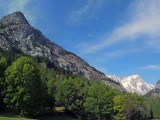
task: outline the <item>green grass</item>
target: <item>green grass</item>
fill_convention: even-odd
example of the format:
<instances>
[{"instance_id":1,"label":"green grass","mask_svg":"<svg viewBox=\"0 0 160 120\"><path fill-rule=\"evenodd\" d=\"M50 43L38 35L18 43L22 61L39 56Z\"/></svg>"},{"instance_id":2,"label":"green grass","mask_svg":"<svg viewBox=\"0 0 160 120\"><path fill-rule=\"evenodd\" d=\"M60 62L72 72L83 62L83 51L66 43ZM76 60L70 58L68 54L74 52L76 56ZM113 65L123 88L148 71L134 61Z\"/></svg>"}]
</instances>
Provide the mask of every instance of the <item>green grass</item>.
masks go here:
<instances>
[{"instance_id":1,"label":"green grass","mask_svg":"<svg viewBox=\"0 0 160 120\"><path fill-rule=\"evenodd\" d=\"M63 107L55 107L55 111L56 111L54 116L45 116L40 118L40 120L78 120L78 119L71 117L64 113L66 112L64 112L65 108Z\"/></svg>"},{"instance_id":2,"label":"green grass","mask_svg":"<svg viewBox=\"0 0 160 120\"><path fill-rule=\"evenodd\" d=\"M8 114L4 115L1 115L0 113L0 120L77 120L77 119L70 117L66 115L57 116L59 115L53 116L47 116L41 117L38 119L31 119L18 116L11 116L10 114L6 115Z\"/></svg>"},{"instance_id":3,"label":"green grass","mask_svg":"<svg viewBox=\"0 0 160 120\"><path fill-rule=\"evenodd\" d=\"M32 119L21 118L23 117L18 118L14 118L6 117L0 117L0 120L30 120Z\"/></svg>"},{"instance_id":4,"label":"green grass","mask_svg":"<svg viewBox=\"0 0 160 120\"><path fill-rule=\"evenodd\" d=\"M64 116L56 116L46 117L42 117L38 120L78 120L76 119L68 116L62 115ZM1 119L0 118L0 120L1 120Z\"/></svg>"},{"instance_id":5,"label":"green grass","mask_svg":"<svg viewBox=\"0 0 160 120\"><path fill-rule=\"evenodd\" d=\"M55 107L55 111L58 112L62 112L60 113L64 112L65 108L63 107Z\"/></svg>"},{"instance_id":6,"label":"green grass","mask_svg":"<svg viewBox=\"0 0 160 120\"><path fill-rule=\"evenodd\" d=\"M15 114L11 113L6 113L2 112L4 113L0 113L0 120L34 120L32 119L25 118Z\"/></svg>"},{"instance_id":7,"label":"green grass","mask_svg":"<svg viewBox=\"0 0 160 120\"><path fill-rule=\"evenodd\" d=\"M22 117L14 113L8 112L1 112L0 115L0 120L78 120L78 119L68 116L70 115L65 114L64 109L65 111L64 107L56 107L55 109L56 111L54 115L51 114L51 115L40 116L38 119L33 119Z\"/></svg>"}]
</instances>

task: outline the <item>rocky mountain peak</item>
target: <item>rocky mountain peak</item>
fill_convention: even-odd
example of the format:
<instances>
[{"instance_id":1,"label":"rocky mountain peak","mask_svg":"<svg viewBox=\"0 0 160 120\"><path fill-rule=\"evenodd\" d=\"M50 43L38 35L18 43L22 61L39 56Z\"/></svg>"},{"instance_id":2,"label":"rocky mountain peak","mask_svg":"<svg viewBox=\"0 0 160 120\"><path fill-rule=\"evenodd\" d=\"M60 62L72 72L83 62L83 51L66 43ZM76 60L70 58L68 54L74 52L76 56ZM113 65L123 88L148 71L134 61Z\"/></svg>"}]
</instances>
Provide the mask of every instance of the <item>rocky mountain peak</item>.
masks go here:
<instances>
[{"instance_id":1,"label":"rocky mountain peak","mask_svg":"<svg viewBox=\"0 0 160 120\"><path fill-rule=\"evenodd\" d=\"M124 81L128 80L126 81L135 82L139 82L139 81L143 82L143 80L140 75L136 74L135 75L131 75L131 76L124 77L122 81L124 80Z\"/></svg>"},{"instance_id":2,"label":"rocky mountain peak","mask_svg":"<svg viewBox=\"0 0 160 120\"><path fill-rule=\"evenodd\" d=\"M156 84L156 86L160 86L160 79Z\"/></svg>"},{"instance_id":3,"label":"rocky mountain peak","mask_svg":"<svg viewBox=\"0 0 160 120\"><path fill-rule=\"evenodd\" d=\"M156 84L154 88L155 91L159 91L160 93L160 79Z\"/></svg>"},{"instance_id":4,"label":"rocky mountain peak","mask_svg":"<svg viewBox=\"0 0 160 120\"><path fill-rule=\"evenodd\" d=\"M153 96L154 97L160 97L160 79L156 84L154 88L152 88L154 89L150 91L146 94L144 95L147 97Z\"/></svg>"},{"instance_id":5,"label":"rocky mountain peak","mask_svg":"<svg viewBox=\"0 0 160 120\"><path fill-rule=\"evenodd\" d=\"M142 77L138 74L134 74L136 75L129 76L135 79L137 78L141 78Z\"/></svg>"},{"instance_id":6,"label":"rocky mountain peak","mask_svg":"<svg viewBox=\"0 0 160 120\"><path fill-rule=\"evenodd\" d=\"M136 74L134 75L128 76L123 78L113 75L114 76L110 76L110 78L116 81L120 81L124 88L129 92L134 93L134 92L140 95L144 95L145 94L151 90L152 90L154 86L150 84L145 82L142 77L138 74Z\"/></svg>"},{"instance_id":7,"label":"rocky mountain peak","mask_svg":"<svg viewBox=\"0 0 160 120\"><path fill-rule=\"evenodd\" d=\"M11 25L24 24L28 24L29 26L29 24L27 20L23 14L23 13L18 11L16 12L15 12L6 16L5 16L1 19L1 23L5 26Z\"/></svg>"},{"instance_id":8,"label":"rocky mountain peak","mask_svg":"<svg viewBox=\"0 0 160 120\"><path fill-rule=\"evenodd\" d=\"M54 65L70 71L75 74L77 74L86 78L89 80L98 80L105 83L110 86L114 88L116 88L122 91L125 91L124 87L119 83L121 82L116 82L109 78L105 76L105 74L99 71L95 68L91 66L86 62L78 56L64 49L47 38L38 30L30 25L24 16L23 13L19 12L15 12L15 13L8 15L4 17L0 20L0 48L4 50L8 50L12 47L19 49L25 53L25 54L33 56L40 56L48 58L48 59L54 63Z\"/></svg>"}]
</instances>

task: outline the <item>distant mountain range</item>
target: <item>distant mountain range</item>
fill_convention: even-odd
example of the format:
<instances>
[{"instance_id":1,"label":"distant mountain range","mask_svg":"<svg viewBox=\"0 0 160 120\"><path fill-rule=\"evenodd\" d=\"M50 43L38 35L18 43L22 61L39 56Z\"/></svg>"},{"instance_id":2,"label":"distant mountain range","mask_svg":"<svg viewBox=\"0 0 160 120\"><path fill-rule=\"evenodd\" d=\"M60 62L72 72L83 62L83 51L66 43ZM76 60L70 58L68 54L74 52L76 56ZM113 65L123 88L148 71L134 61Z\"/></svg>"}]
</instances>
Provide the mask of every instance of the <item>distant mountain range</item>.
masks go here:
<instances>
[{"instance_id":1,"label":"distant mountain range","mask_svg":"<svg viewBox=\"0 0 160 120\"><path fill-rule=\"evenodd\" d=\"M154 88L149 92L146 94L144 95L147 97L151 97L149 96L156 97L160 97L160 79L156 84Z\"/></svg>"},{"instance_id":2,"label":"distant mountain range","mask_svg":"<svg viewBox=\"0 0 160 120\"><path fill-rule=\"evenodd\" d=\"M121 91L125 91L124 87L123 87L119 81L115 81L106 76L105 74L99 71L90 65L78 56L71 52L67 51L58 45L54 43L43 35L40 31L35 28L31 26L23 14L24 13L18 12L14 12L16 13L13 13L3 17L0 21L0 48L6 51L10 49L12 47L19 49L25 53L25 54L33 56L39 56L46 57L53 62L56 66L61 67L66 70L68 70L75 74L77 74L86 78L89 80L98 80L103 82L112 87L117 89Z\"/></svg>"},{"instance_id":3,"label":"distant mountain range","mask_svg":"<svg viewBox=\"0 0 160 120\"><path fill-rule=\"evenodd\" d=\"M115 75L111 76L107 76L116 81L120 81L121 83L128 92L134 93L134 92L140 95L144 95L150 91L154 88L154 86L150 84L145 82L140 75L136 74L136 75L129 76L122 78Z\"/></svg>"}]
</instances>

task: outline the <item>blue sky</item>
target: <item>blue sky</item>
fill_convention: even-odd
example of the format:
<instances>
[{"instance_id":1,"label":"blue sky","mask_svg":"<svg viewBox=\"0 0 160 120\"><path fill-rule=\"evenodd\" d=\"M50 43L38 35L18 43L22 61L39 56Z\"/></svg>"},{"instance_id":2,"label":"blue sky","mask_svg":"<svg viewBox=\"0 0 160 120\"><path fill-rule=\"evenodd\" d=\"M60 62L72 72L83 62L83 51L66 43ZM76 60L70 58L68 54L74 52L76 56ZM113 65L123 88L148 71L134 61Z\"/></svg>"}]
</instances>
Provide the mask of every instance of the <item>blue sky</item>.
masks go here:
<instances>
[{"instance_id":1,"label":"blue sky","mask_svg":"<svg viewBox=\"0 0 160 120\"><path fill-rule=\"evenodd\" d=\"M0 7L0 17L5 15L17 11L22 11L30 23L30 24L42 31L44 35L57 44L70 51L77 54L91 65L108 75L116 74L121 77L127 76L135 74L140 74L144 80L154 85L160 78L160 11L160 0L1 0Z\"/></svg>"}]
</instances>

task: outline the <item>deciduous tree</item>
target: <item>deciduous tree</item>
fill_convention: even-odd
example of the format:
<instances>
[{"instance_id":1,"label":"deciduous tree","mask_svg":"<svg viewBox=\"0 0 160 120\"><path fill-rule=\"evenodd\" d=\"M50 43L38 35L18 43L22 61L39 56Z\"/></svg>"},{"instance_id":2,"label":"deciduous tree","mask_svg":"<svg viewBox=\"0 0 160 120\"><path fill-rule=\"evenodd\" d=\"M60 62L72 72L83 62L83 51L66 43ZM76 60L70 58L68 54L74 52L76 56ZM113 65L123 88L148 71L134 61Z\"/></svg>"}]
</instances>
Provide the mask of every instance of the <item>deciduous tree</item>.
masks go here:
<instances>
[{"instance_id":1,"label":"deciduous tree","mask_svg":"<svg viewBox=\"0 0 160 120\"><path fill-rule=\"evenodd\" d=\"M44 110L46 106L45 101L45 97L47 93L45 89L44 90L44 85L41 80L40 77L39 70L33 60L27 57L22 57L20 58L14 62L12 64L10 67L8 67L5 73L6 78L5 81L7 85L6 94L4 101L4 102L8 105L6 106L10 108L18 111L22 114L21 115L29 114L27 115L36 115L40 113Z\"/></svg>"},{"instance_id":2,"label":"deciduous tree","mask_svg":"<svg viewBox=\"0 0 160 120\"><path fill-rule=\"evenodd\" d=\"M95 82L94 81L88 89L87 93L87 97L86 97L84 105L85 109L85 110L87 114L90 119L94 119L98 120L98 119L102 120L100 119L105 119L109 120L112 119L113 107L113 99L114 93L112 89L107 86L103 83Z\"/></svg>"},{"instance_id":3,"label":"deciduous tree","mask_svg":"<svg viewBox=\"0 0 160 120\"><path fill-rule=\"evenodd\" d=\"M65 106L65 109L70 111L75 114L80 118L82 118L84 114L84 108L83 106L84 100L86 96L86 91L87 83L84 79L79 77L74 77L76 78L71 78L62 80L58 83L56 91L57 91L55 96L57 103Z\"/></svg>"}]
</instances>

